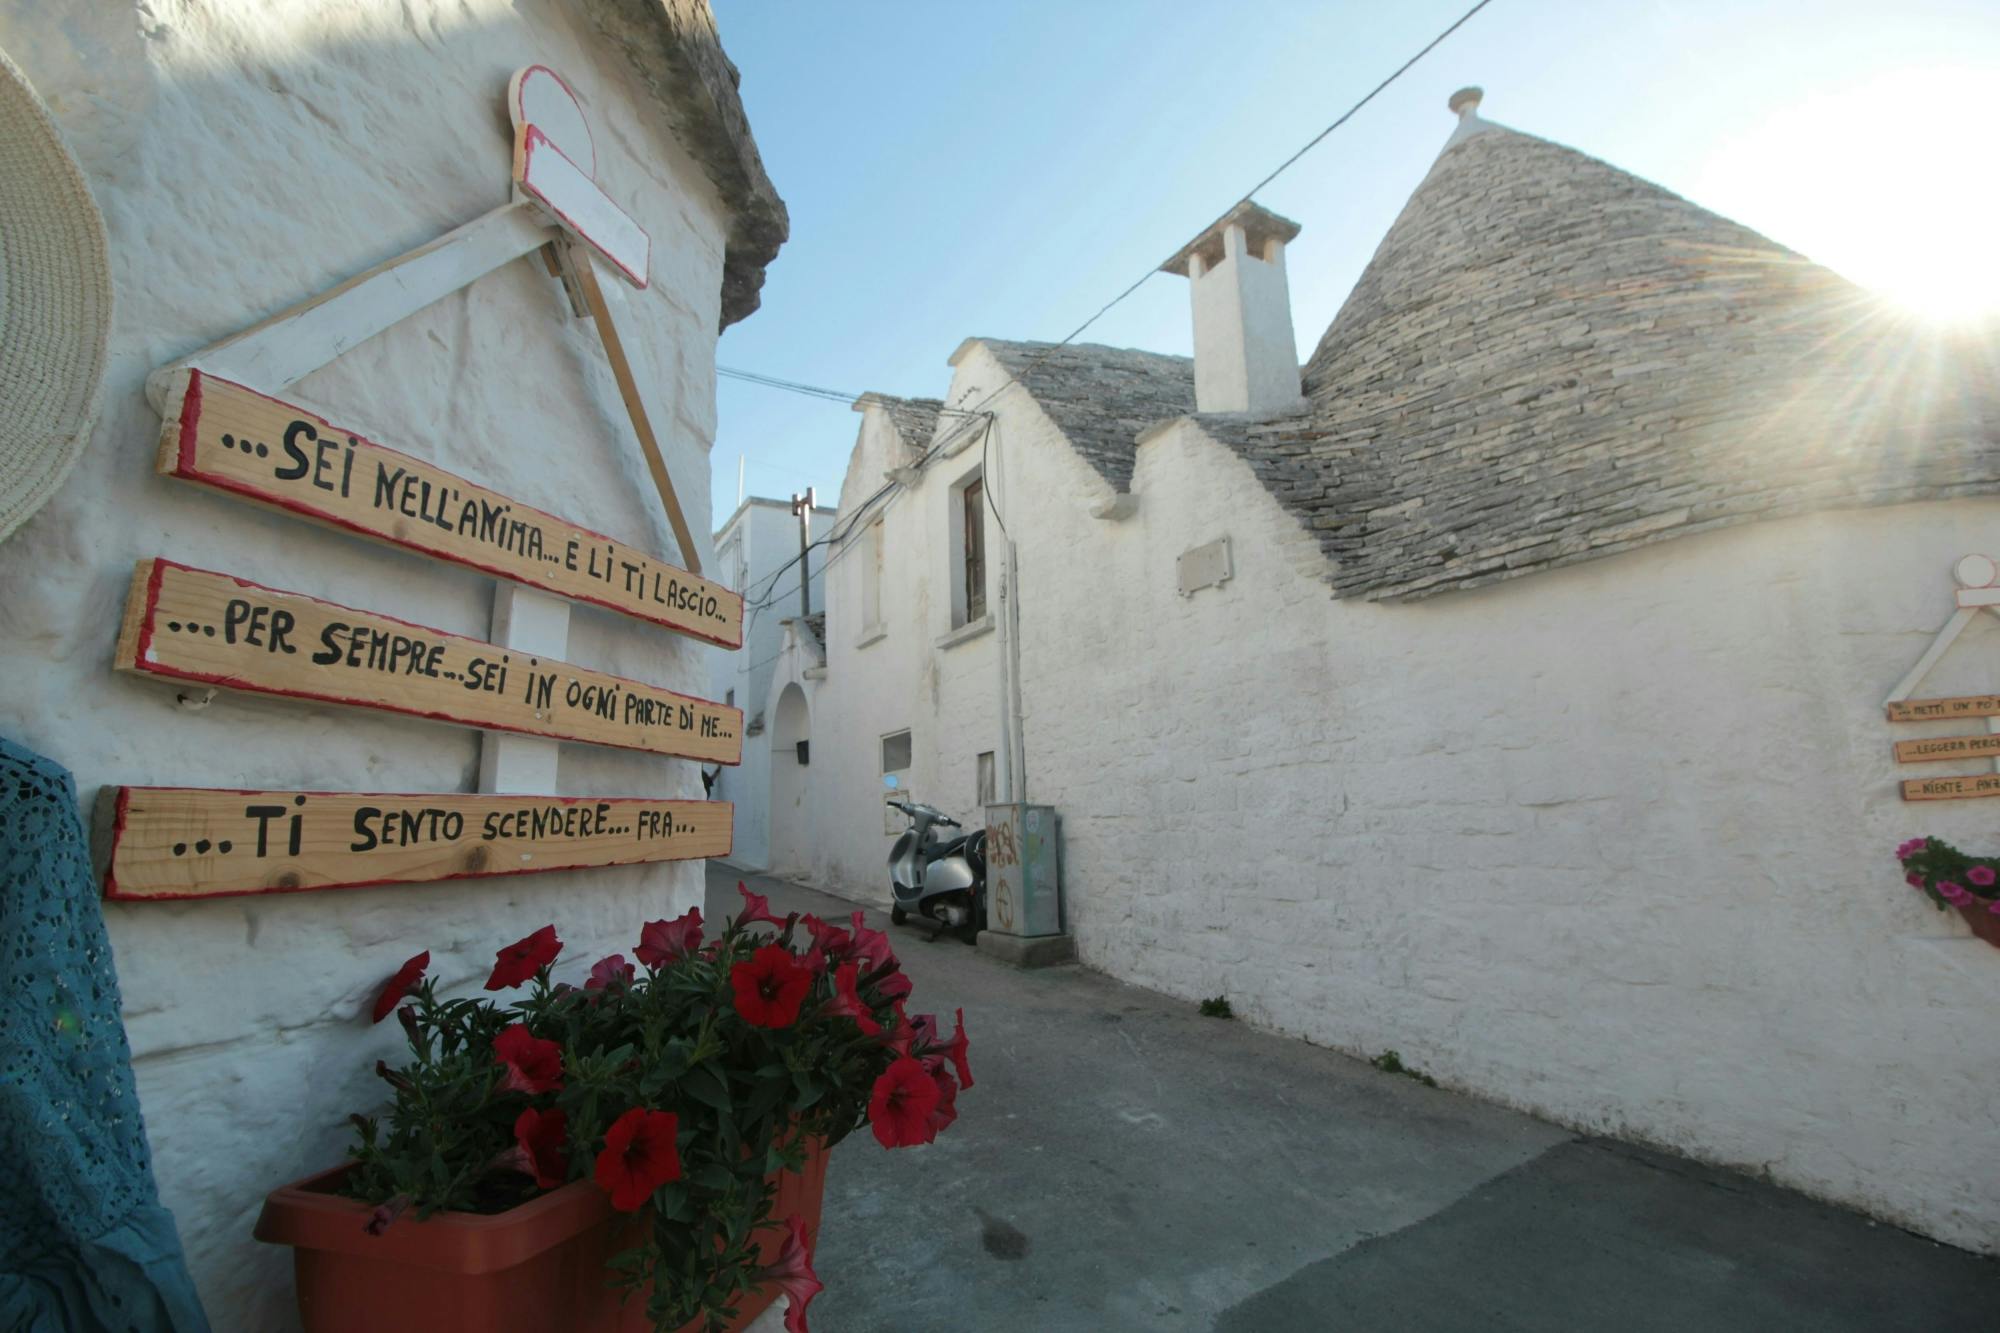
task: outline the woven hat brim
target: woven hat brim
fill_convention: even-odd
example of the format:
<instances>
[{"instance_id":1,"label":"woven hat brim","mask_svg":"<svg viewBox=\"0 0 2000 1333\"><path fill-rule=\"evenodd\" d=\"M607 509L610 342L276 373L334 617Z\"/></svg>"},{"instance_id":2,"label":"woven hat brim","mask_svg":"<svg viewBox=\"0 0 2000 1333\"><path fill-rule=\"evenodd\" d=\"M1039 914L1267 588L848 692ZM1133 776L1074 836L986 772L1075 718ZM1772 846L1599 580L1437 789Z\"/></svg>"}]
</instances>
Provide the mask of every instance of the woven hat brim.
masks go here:
<instances>
[{"instance_id":1,"label":"woven hat brim","mask_svg":"<svg viewBox=\"0 0 2000 1333\"><path fill-rule=\"evenodd\" d=\"M19 68L0 50L0 208L0 540L4 540L61 485L86 443L105 365L113 299L103 221L80 168L64 144L50 114Z\"/></svg>"}]
</instances>

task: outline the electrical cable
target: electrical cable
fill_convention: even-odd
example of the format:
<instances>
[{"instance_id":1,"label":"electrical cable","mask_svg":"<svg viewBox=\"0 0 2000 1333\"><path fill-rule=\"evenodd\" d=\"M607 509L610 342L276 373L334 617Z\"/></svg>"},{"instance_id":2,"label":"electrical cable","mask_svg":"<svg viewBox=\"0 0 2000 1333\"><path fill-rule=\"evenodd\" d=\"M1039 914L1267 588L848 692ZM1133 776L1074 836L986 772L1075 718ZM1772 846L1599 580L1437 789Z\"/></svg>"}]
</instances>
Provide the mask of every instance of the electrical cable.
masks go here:
<instances>
[{"instance_id":1,"label":"electrical cable","mask_svg":"<svg viewBox=\"0 0 2000 1333\"><path fill-rule=\"evenodd\" d=\"M1489 4L1492 0L1477 0L1465 12L1219 214L1211 226L1248 201L1349 120ZM1109 301L1058 342L1045 346L1015 374L969 409L939 406L938 413L988 420L989 430L982 437L982 477L985 472L990 426L995 414L982 410L1002 392L1022 382L1042 362L1075 339L1135 292L1160 269L1155 266ZM781 390L851 404L863 396L733 368L718 367L718 375ZM841 538L838 524L825 537L814 541L765 580L767 594L777 578L815 547ZM892 480L859 506L847 524L848 530L876 501L903 484ZM929 447L913 466L918 470L972 424L969 420L958 431ZM1003 534L1007 531L989 487L982 488ZM767 601L759 601L755 610L771 604Z\"/></svg>"}]
</instances>

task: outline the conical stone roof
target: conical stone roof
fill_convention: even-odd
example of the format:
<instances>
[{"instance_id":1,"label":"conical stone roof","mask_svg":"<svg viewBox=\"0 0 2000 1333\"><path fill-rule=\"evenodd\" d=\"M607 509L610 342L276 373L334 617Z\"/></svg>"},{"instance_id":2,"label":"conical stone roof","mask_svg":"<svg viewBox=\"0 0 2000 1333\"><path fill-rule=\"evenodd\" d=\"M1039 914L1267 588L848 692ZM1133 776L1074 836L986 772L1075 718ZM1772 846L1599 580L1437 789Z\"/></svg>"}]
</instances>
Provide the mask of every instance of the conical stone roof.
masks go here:
<instances>
[{"instance_id":1,"label":"conical stone roof","mask_svg":"<svg viewBox=\"0 0 2000 1333\"><path fill-rule=\"evenodd\" d=\"M1262 423L1202 417L1208 432L1242 453L1273 493L1322 541L1338 594L1395 599L1466 587L1730 523L1812 510L2000 491L2000 404L1992 340L1925 333L1831 272L1668 191L1573 150L1468 117L1392 227L1302 373L1310 415Z\"/></svg>"}]
</instances>

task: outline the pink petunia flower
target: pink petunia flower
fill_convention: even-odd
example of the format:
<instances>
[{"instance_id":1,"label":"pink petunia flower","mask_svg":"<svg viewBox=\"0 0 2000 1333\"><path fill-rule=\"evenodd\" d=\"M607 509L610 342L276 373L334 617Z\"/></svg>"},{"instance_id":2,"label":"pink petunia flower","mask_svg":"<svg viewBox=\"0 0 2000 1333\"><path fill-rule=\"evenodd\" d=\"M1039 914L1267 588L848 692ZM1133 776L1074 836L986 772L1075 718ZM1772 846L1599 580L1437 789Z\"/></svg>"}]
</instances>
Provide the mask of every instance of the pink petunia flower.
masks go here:
<instances>
[{"instance_id":1,"label":"pink petunia flower","mask_svg":"<svg viewBox=\"0 0 2000 1333\"><path fill-rule=\"evenodd\" d=\"M1976 865L1969 868L1966 873L1967 880L1973 885L1980 887L1990 887L1994 885L1997 877L1995 871L1990 867L1983 865Z\"/></svg>"}]
</instances>

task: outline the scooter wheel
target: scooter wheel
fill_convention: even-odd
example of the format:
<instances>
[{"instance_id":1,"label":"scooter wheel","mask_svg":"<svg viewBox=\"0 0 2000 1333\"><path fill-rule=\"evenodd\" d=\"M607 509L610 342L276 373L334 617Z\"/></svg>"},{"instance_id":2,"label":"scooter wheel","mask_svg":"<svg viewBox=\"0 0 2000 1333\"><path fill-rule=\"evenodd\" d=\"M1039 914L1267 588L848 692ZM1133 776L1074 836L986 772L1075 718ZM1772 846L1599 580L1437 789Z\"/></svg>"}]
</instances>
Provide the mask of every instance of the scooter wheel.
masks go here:
<instances>
[{"instance_id":1,"label":"scooter wheel","mask_svg":"<svg viewBox=\"0 0 2000 1333\"><path fill-rule=\"evenodd\" d=\"M903 908L899 906L893 906L890 915L892 923L896 925L902 925L906 923L907 919L907 914Z\"/></svg>"}]
</instances>

